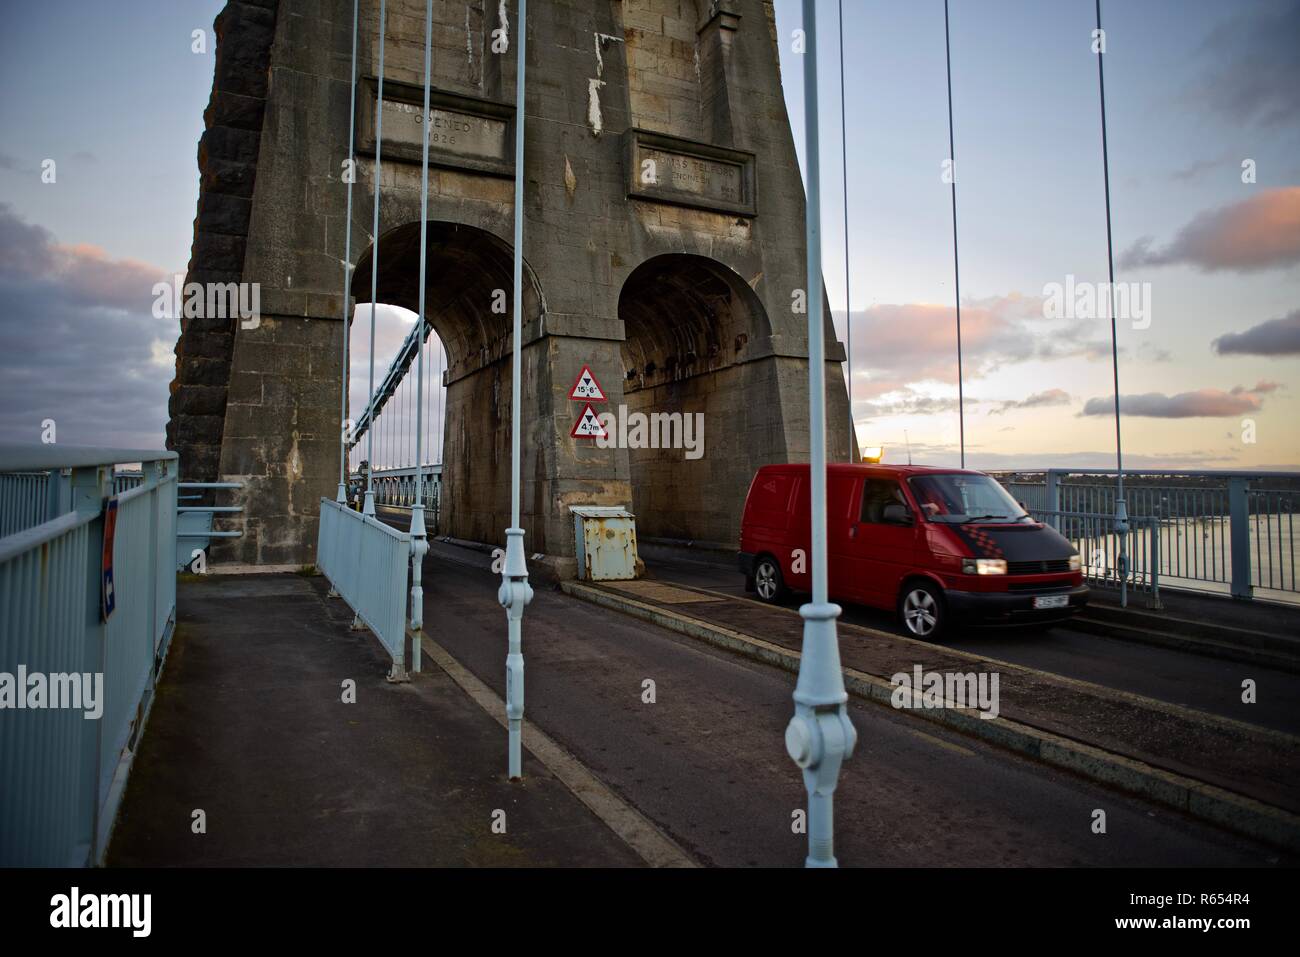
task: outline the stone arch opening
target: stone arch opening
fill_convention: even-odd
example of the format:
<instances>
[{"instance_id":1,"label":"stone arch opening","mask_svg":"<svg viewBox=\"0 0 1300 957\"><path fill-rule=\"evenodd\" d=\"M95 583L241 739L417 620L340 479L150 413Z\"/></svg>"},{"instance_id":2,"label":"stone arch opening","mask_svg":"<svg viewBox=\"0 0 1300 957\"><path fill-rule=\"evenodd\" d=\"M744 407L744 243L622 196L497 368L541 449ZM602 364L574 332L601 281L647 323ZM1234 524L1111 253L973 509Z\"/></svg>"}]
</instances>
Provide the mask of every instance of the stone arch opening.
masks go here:
<instances>
[{"instance_id":1,"label":"stone arch opening","mask_svg":"<svg viewBox=\"0 0 1300 957\"><path fill-rule=\"evenodd\" d=\"M513 252L510 244L484 229L450 222L429 221L427 237L425 317L446 348L442 502L439 527L455 537L484 542L496 542L509 523L511 389L510 362L513 291ZM420 222L413 222L391 229L380 237L376 301L419 311ZM525 261L523 299L525 342L545 313L545 301L534 272ZM371 247L358 260L350 291L359 304L371 302Z\"/></svg>"},{"instance_id":2,"label":"stone arch opening","mask_svg":"<svg viewBox=\"0 0 1300 957\"><path fill-rule=\"evenodd\" d=\"M630 274L620 293L619 310L626 338L621 347L626 412L618 417L622 443L627 445L633 506L642 537L733 544L737 541L743 500L755 468L785 455L780 406L768 394L775 386L775 369L769 358L770 325L761 301L739 275L717 261L698 255L667 254L648 259ZM680 420L681 447L663 447L676 422ZM638 438L636 422L644 423L645 433ZM696 448L684 447L693 438ZM657 444L646 448L645 438Z\"/></svg>"}]
</instances>

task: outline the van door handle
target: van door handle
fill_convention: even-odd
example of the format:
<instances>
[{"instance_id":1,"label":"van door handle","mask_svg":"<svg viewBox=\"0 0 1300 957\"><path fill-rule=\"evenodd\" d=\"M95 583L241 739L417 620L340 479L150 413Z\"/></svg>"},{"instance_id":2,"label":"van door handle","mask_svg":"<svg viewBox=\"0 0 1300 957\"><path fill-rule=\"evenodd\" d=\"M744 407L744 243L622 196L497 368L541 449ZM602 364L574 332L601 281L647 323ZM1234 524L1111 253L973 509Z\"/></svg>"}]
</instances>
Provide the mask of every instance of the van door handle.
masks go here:
<instances>
[{"instance_id":1,"label":"van door handle","mask_svg":"<svg viewBox=\"0 0 1300 957\"><path fill-rule=\"evenodd\" d=\"M849 533L849 538L856 538L857 530L857 524L850 526Z\"/></svg>"}]
</instances>

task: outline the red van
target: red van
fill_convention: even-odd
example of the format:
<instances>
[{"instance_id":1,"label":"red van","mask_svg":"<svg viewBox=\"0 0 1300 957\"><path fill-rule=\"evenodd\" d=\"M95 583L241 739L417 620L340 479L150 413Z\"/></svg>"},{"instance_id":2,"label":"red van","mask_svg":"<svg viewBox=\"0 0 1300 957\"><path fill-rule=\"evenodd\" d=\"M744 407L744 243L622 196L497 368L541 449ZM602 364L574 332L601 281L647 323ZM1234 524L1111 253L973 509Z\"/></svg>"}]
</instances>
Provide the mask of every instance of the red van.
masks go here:
<instances>
[{"instance_id":1,"label":"red van","mask_svg":"<svg viewBox=\"0 0 1300 957\"><path fill-rule=\"evenodd\" d=\"M1056 530L1032 519L993 477L977 471L915 466L830 464L827 471L827 535L830 597L896 611L909 634L932 640L953 620L1013 623L1062 620L1078 612L1088 601L1077 550ZM811 578L806 555L810 546L809 465L762 466L751 483L742 518L740 558L747 588L765 602L780 602L790 590L809 591Z\"/></svg>"}]
</instances>

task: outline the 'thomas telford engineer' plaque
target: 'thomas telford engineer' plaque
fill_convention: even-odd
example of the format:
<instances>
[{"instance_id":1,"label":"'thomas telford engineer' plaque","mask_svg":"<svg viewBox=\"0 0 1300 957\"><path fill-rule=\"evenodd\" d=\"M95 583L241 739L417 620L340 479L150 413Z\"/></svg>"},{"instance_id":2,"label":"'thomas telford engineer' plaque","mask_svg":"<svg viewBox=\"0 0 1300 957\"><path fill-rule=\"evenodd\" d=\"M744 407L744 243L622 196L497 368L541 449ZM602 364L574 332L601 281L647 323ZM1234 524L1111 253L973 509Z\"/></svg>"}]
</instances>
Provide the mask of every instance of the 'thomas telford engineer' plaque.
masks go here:
<instances>
[{"instance_id":1,"label":"'thomas telford engineer' plaque","mask_svg":"<svg viewBox=\"0 0 1300 957\"><path fill-rule=\"evenodd\" d=\"M629 129L625 135L625 160L629 197L669 203L720 212L753 216L757 213L754 176L754 154L710 145L637 129Z\"/></svg>"}]
</instances>

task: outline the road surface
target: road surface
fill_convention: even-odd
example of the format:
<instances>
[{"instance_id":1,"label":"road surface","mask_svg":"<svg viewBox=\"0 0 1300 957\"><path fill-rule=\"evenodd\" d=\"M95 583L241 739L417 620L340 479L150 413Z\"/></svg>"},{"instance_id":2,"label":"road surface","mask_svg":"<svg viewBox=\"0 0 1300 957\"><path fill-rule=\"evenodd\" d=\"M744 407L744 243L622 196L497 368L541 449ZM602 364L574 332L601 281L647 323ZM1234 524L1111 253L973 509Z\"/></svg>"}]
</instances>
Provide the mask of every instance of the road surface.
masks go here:
<instances>
[{"instance_id":1,"label":"road surface","mask_svg":"<svg viewBox=\"0 0 1300 957\"><path fill-rule=\"evenodd\" d=\"M947 646L1036 669L1295 734L1300 734L1300 675L1253 665L1222 660L1182 651L1098 636L1060 626L1048 629L1026 628L971 628L957 631L940 642ZM745 592L739 570L717 564L656 556L647 560L654 578L754 600L754 594ZM842 621L897 634L906 634L891 613L859 605L844 604ZM1255 679L1258 698L1253 705L1242 702L1242 680ZM786 603L797 608L802 599L794 597Z\"/></svg>"},{"instance_id":2,"label":"road surface","mask_svg":"<svg viewBox=\"0 0 1300 957\"><path fill-rule=\"evenodd\" d=\"M706 865L799 866L806 852L806 836L792 832L793 813L806 806L801 777L783 750L783 729L792 712L793 676L540 586L524 617L527 716ZM891 710L854 700L849 711L859 734L858 751L846 765L836 797L836 851L842 865L885 866L1263 866L1292 862L1282 852ZM488 555L434 541L425 569L425 632L498 693L504 695L506 625ZM1093 833L1094 811L1105 811L1106 833ZM646 680L654 681L654 704L644 701ZM503 730L500 759L504 774L506 756Z\"/></svg>"}]
</instances>

